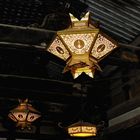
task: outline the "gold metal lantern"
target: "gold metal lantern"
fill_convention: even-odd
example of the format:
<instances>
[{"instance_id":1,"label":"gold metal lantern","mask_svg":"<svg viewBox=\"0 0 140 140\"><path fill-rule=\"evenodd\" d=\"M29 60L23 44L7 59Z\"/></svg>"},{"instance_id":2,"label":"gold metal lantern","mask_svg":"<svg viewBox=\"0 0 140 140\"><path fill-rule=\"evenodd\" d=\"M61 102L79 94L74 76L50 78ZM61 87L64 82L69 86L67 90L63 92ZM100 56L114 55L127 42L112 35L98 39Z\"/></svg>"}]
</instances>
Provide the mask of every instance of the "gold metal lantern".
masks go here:
<instances>
[{"instance_id":1,"label":"gold metal lantern","mask_svg":"<svg viewBox=\"0 0 140 140\"><path fill-rule=\"evenodd\" d=\"M10 119L11 119L15 122L17 122L17 125L16 126L21 128L22 129L26 128L31 129L31 123L33 122L40 117L41 117L40 112L33 108L31 104L28 103L28 99L27 99L23 101L20 100L20 104L15 108L10 111L8 115Z\"/></svg>"},{"instance_id":2,"label":"gold metal lantern","mask_svg":"<svg viewBox=\"0 0 140 140\"><path fill-rule=\"evenodd\" d=\"M62 30L57 32L57 34L55 38L47 49L47 51L66 61L66 65L63 72L69 71L70 70L74 78L76 78L84 72L88 75L93 78L94 77L94 73L96 69L101 71L101 67L97 63L110 53L116 48L117 48L117 42L112 39L108 36L101 32L100 30L89 23L89 11L80 21L70 14L71 20L71 25L68 29Z\"/></svg>"},{"instance_id":3,"label":"gold metal lantern","mask_svg":"<svg viewBox=\"0 0 140 140\"><path fill-rule=\"evenodd\" d=\"M87 137L96 136L97 132L97 130L96 126L90 123L81 121L77 121L79 122L73 124L68 127L68 134L73 137Z\"/></svg>"}]
</instances>

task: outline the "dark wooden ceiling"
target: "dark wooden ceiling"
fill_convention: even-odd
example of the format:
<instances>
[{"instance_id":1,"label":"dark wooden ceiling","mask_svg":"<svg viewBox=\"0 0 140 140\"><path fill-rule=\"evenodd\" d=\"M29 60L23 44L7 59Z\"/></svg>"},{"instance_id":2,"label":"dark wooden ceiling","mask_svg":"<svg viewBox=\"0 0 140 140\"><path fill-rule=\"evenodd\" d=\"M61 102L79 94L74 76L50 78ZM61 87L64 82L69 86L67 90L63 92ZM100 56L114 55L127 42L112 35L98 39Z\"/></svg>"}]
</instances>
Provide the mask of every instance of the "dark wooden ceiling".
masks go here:
<instances>
[{"instance_id":1,"label":"dark wooden ceiling","mask_svg":"<svg viewBox=\"0 0 140 140\"><path fill-rule=\"evenodd\" d=\"M96 123L103 121L108 125L107 114L107 110L113 106L112 99L112 91L115 95L121 89L128 85L127 80L136 75L131 73L127 70L132 69L139 70L140 66L139 64L140 30L140 0L131 1L133 0L115 0L117 1L109 0L104 1L102 0L80 0L82 1L74 0L27 0L0 0L0 112L1 120L4 131L0 131L1 137L7 137L11 138L10 136L16 137L41 138L48 137L48 139L57 139L58 135L62 139L68 139L69 137L62 128L58 127L58 123L62 122L62 126L67 126L76 121L78 121L79 116L88 121ZM76 17L80 19L80 14L88 9L91 13L91 22L99 25L100 29L114 39L119 43L119 48L117 49L103 61L100 64L104 72L96 72L94 80L83 74L75 80L72 77L70 72L63 74L62 71L66 63L46 51L46 49L58 30L64 29L68 27L70 23L69 13L73 13ZM18 104L19 97L23 99L28 98L34 107L42 113L42 117L35 123L36 129L29 133L29 131L25 137L24 132L14 131L10 133L8 132L15 126L7 117L8 111ZM77 84L83 84L87 90L82 94L84 95L82 104L84 104L84 112L81 108L81 92L76 88ZM121 85L114 83L121 79Z\"/></svg>"},{"instance_id":2,"label":"dark wooden ceiling","mask_svg":"<svg viewBox=\"0 0 140 140\"><path fill-rule=\"evenodd\" d=\"M110 33L116 38L118 38L118 41L121 42L131 43L140 33L140 11L140 1L138 0L116 0L118 1L109 0L103 1L105 0L86 0L86 2L89 6L90 11L92 11L92 17L93 21L97 21L101 23L101 28L106 31L110 34Z\"/></svg>"}]
</instances>

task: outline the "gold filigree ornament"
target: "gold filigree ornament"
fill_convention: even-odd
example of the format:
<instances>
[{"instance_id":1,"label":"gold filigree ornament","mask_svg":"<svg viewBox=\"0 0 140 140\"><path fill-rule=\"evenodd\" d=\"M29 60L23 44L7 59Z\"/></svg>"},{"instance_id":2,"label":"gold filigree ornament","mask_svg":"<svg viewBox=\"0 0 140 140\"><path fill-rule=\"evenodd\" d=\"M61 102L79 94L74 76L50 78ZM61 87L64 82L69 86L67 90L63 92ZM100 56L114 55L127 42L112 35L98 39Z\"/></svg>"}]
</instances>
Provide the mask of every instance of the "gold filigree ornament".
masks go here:
<instances>
[{"instance_id":1,"label":"gold filigree ornament","mask_svg":"<svg viewBox=\"0 0 140 140\"><path fill-rule=\"evenodd\" d=\"M112 39L108 36L101 32L100 30L89 23L89 11L80 21L70 14L71 20L71 26L67 29L59 31L57 33L56 37L47 49L47 51L66 61L66 65L63 71L64 72L68 71L70 70L74 78L76 78L84 72L88 75L93 78L94 77L94 73L96 69L100 71L102 70L98 64L98 62L101 60L106 56L111 53L114 49L118 47L117 42Z\"/></svg>"},{"instance_id":2,"label":"gold filigree ornament","mask_svg":"<svg viewBox=\"0 0 140 140\"><path fill-rule=\"evenodd\" d=\"M68 134L72 137L82 137L80 138L84 137L82 138L89 137L95 136L94 137L97 135L97 126L96 126L93 124L87 122L79 121L75 123L69 126L68 126L67 130L68 128Z\"/></svg>"},{"instance_id":3,"label":"gold filigree ornament","mask_svg":"<svg viewBox=\"0 0 140 140\"><path fill-rule=\"evenodd\" d=\"M24 100L19 100L19 102L20 104L15 108L11 110L10 111L8 115L8 117L12 120L17 123L16 127L20 127L22 130L26 128L30 130L31 128L31 123L38 119L40 116L41 118L41 113L34 108L33 107L32 105L28 103L28 99Z\"/></svg>"}]
</instances>

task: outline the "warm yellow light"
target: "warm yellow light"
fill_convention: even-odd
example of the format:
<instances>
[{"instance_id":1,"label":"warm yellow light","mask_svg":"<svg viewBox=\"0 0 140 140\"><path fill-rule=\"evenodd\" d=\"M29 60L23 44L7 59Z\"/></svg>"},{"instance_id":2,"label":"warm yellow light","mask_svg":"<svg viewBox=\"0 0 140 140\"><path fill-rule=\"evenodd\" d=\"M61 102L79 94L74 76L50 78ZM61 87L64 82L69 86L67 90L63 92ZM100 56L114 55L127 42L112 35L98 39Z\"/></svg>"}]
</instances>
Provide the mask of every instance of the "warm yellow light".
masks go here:
<instances>
[{"instance_id":1,"label":"warm yellow light","mask_svg":"<svg viewBox=\"0 0 140 140\"><path fill-rule=\"evenodd\" d=\"M116 48L117 48L117 43L109 37L100 31L100 30L89 23L89 11L80 21L70 14L71 20L71 26L67 29L60 31L57 32L57 36L56 37L47 50L49 52L66 61L66 67L65 67L63 72L69 71L70 70L74 78L77 78L83 72L93 78L94 77L94 73L96 69L101 71L101 69L97 63L110 53Z\"/></svg>"},{"instance_id":2,"label":"warm yellow light","mask_svg":"<svg viewBox=\"0 0 140 140\"><path fill-rule=\"evenodd\" d=\"M98 34L97 38L95 42L94 47L93 47L91 52L92 56L98 60L99 60L110 52L117 47L117 44L116 46L115 41L111 40L110 41L108 36L107 38L107 35L102 34Z\"/></svg>"},{"instance_id":3,"label":"warm yellow light","mask_svg":"<svg viewBox=\"0 0 140 140\"><path fill-rule=\"evenodd\" d=\"M96 126L86 122L85 122L80 121L76 123L69 126L68 128L68 132L70 136L79 137L85 137L96 136L97 132L97 130Z\"/></svg>"},{"instance_id":4,"label":"warm yellow light","mask_svg":"<svg viewBox=\"0 0 140 140\"><path fill-rule=\"evenodd\" d=\"M90 69L89 67L82 67L84 68L80 67L82 68L77 68L76 70L72 72L74 79L76 78L84 72L86 74L90 77L93 78L94 76L93 72L94 74L94 69Z\"/></svg>"},{"instance_id":5,"label":"warm yellow light","mask_svg":"<svg viewBox=\"0 0 140 140\"><path fill-rule=\"evenodd\" d=\"M92 42L93 43L95 35L96 35L96 31L94 34L94 32L90 33L91 32L79 33L75 33L71 34L67 33L66 35L66 33L64 34L60 32L59 33L60 37L62 38L67 47L70 51L71 53L78 54L83 54L89 52Z\"/></svg>"},{"instance_id":6,"label":"warm yellow light","mask_svg":"<svg viewBox=\"0 0 140 140\"><path fill-rule=\"evenodd\" d=\"M70 136L79 137L86 137L97 136L95 134L87 133L81 133L83 132L80 133L70 134Z\"/></svg>"},{"instance_id":7,"label":"warm yellow light","mask_svg":"<svg viewBox=\"0 0 140 140\"><path fill-rule=\"evenodd\" d=\"M20 104L15 108L10 111L8 115L10 119L11 119L15 122L17 122L17 125L15 126L20 127L22 128L20 129L24 129L26 127L30 129L30 127L31 123L37 119L41 116L40 113L40 112L33 108L31 104L28 104L28 99L27 99L23 101L20 101Z\"/></svg>"},{"instance_id":8,"label":"warm yellow light","mask_svg":"<svg viewBox=\"0 0 140 140\"><path fill-rule=\"evenodd\" d=\"M66 60L70 57L70 53L69 52L65 47L61 41L57 36L56 38L52 44L48 49L48 51L60 58L64 60Z\"/></svg>"}]
</instances>

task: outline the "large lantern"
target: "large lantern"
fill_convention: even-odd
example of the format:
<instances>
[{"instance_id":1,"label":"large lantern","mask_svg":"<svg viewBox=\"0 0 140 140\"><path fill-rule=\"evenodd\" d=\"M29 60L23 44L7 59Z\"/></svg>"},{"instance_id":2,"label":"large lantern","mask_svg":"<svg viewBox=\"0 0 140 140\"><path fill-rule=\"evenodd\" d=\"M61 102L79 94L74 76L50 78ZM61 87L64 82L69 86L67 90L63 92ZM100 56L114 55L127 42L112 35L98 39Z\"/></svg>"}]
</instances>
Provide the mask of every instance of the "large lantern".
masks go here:
<instances>
[{"instance_id":1,"label":"large lantern","mask_svg":"<svg viewBox=\"0 0 140 140\"><path fill-rule=\"evenodd\" d=\"M74 78L77 78L83 72L93 78L95 70L97 69L101 71L101 69L98 63L101 60L112 51L116 48L117 48L117 43L109 37L100 31L100 30L89 23L89 11L80 21L70 14L71 20L71 26L67 29L59 31L57 33L56 37L47 49L47 51L66 61L66 65L63 72L69 71L70 70Z\"/></svg>"},{"instance_id":2,"label":"large lantern","mask_svg":"<svg viewBox=\"0 0 140 140\"><path fill-rule=\"evenodd\" d=\"M41 116L39 111L38 111L32 107L32 105L28 103L28 99L27 99L23 101L20 100L20 104L15 108L10 111L8 115L10 119L11 119L15 122L17 122L17 125L16 126L21 128L22 129L26 128L31 129L31 123L33 122Z\"/></svg>"}]
</instances>

